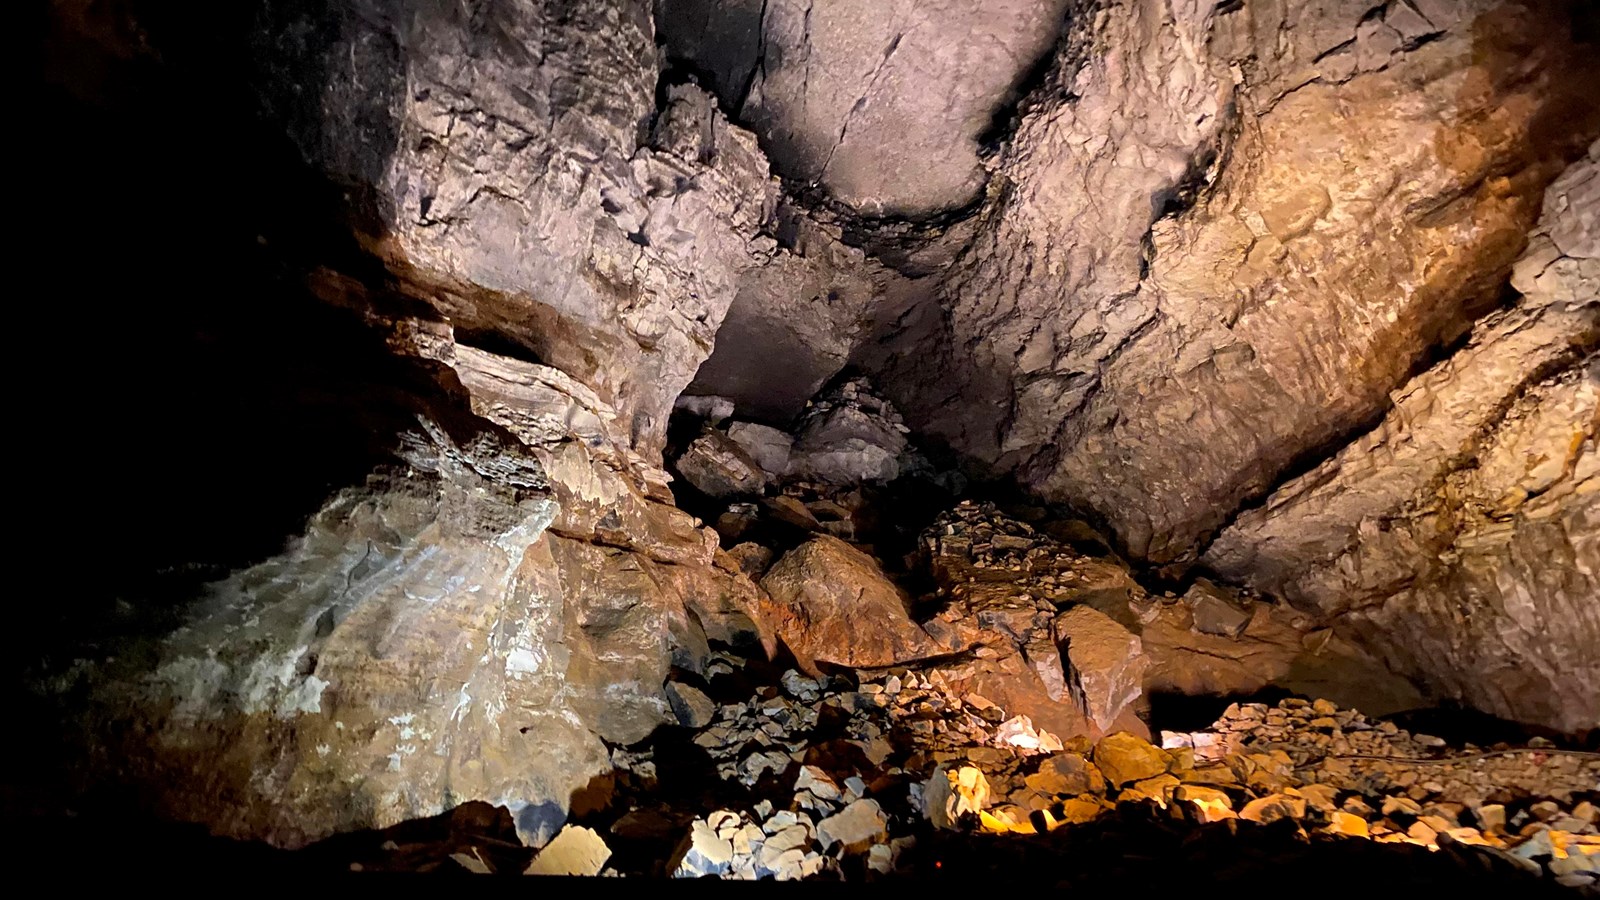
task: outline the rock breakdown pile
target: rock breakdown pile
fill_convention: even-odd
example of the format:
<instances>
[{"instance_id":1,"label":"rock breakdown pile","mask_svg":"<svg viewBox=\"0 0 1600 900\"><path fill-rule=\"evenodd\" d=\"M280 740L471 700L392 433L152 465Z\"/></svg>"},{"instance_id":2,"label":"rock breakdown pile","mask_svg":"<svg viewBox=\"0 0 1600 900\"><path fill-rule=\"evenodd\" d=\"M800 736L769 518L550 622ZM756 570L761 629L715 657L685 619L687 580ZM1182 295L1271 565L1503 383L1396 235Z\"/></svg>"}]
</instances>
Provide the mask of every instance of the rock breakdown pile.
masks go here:
<instances>
[{"instance_id":1,"label":"rock breakdown pile","mask_svg":"<svg viewBox=\"0 0 1600 900\"><path fill-rule=\"evenodd\" d=\"M1093 547L1094 533L1079 523L1055 521L1042 530L999 512L993 504L965 501L938 519L922 537L921 549L940 588L928 603L941 609L922 626L948 647L971 652L974 687L1064 734L1103 733L1114 728L1139 731L1140 695L1165 693L1225 695L1251 693L1273 684L1301 691L1330 693L1388 711L1407 707L1416 695L1409 686L1377 670L1368 657L1315 620L1289 608L1199 580L1181 598L1169 593L1155 597L1136 582L1126 564Z\"/></svg>"},{"instance_id":2,"label":"rock breakdown pile","mask_svg":"<svg viewBox=\"0 0 1600 900\"><path fill-rule=\"evenodd\" d=\"M718 498L760 494L770 485L814 483L836 487L891 483L907 469L926 464L911 452L906 435L909 430L893 406L874 395L865 379L855 378L841 383L808 402L792 433L754 422L734 421L718 428L731 413L732 404L716 397L686 397L679 400L679 407L706 419L706 430L675 459L678 472L700 492Z\"/></svg>"},{"instance_id":3,"label":"rock breakdown pile","mask_svg":"<svg viewBox=\"0 0 1600 900\"><path fill-rule=\"evenodd\" d=\"M1240 828L1233 821L1293 828L1306 839L1357 838L1428 846L1468 848L1568 886L1594 885L1600 865L1596 802L1600 797L1600 756L1549 747L1450 747L1441 739L1414 734L1321 699L1233 705L1205 732L1163 734L1163 748L1128 732L1063 740L983 697L954 689L939 670L916 667L809 679L791 670L775 685L717 710L714 720L691 735L732 790L714 811L679 811L676 850L615 873L742 879L851 878L913 873L928 863L917 850L947 831L1017 836L1050 833L1132 814L1191 827ZM618 793L610 831L624 839L646 822L674 820L656 793L677 775L646 749L614 754L618 777L637 789ZM718 660L710 671L733 667Z\"/></svg>"}]
</instances>

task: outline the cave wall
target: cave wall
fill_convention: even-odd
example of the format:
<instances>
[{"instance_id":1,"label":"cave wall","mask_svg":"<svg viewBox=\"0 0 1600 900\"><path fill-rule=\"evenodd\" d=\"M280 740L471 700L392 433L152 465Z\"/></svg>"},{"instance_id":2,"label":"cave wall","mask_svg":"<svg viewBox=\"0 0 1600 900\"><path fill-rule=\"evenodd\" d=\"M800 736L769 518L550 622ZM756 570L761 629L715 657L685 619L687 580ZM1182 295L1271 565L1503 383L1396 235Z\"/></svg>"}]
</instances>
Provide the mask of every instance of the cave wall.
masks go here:
<instances>
[{"instance_id":1,"label":"cave wall","mask_svg":"<svg viewBox=\"0 0 1600 900\"><path fill-rule=\"evenodd\" d=\"M70 65L84 96L114 97L126 71L176 70L166 116L119 125L162 140L156 171L202 213L216 186L258 175L266 209L274 227L235 235L269 255L270 288L248 292L229 331L259 352L384 360L369 380L341 381L344 413L381 394L384 414L321 433L361 432L361 451L278 521L285 544L233 558L197 597L173 595L176 627L54 686L79 700L103 771L170 787L159 802L224 833L290 844L437 812L471 798L510 806L529 841L546 838L577 788L606 765L605 743L636 740L665 719L665 672L699 665L707 640L759 640L759 589L718 550L716 534L673 505L660 455L673 402L685 391L732 396L746 417L783 422L847 365L873 373L923 439L944 443L969 465L1096 519L1132 557L1177 574L1195 562L1324 617L1447 697L1568 731L1595 725L1596 624L1594 156L1600 116L1593 21L1565 2L945 3L930 7L839 2L822 11L786 2L342 0L242 6L212 44L151 4L60 4L95 66ZM292 326L250 335L253 317L301 323L273 304L278 291L308 294L351 330L350 344L297 344ZM249 120L225 140L182 111L197 97ZM78 295L84 309L113 308L109 275ZM186 281L178 265L141 274L143 285Z\"/></svg>"},{"instance_id":2,"label":"cave wall","mask_svg":"<svg viewBox=\"0 0 1600 900\"><path fill-rule=\"evenodd\" d=\"M886 366L911 419L979 461L1015 475L1045 497L1074 503L1107 524L1131 554L1157 564L1189 561L1242 504L1264 495L1288 470L1370 424L1411 371L1493 305L1537 213L1544 189L1600 130L1600 116L1585 86L1595 78L1592 45L1575 43L1568 18L1552 5L1424 4L1432 19L1409 4L1291 4L1193 5L1129 2L1096 8L1062 52L1049 89L1036 95L993 175L1002 185L983 232L943 276L936 296L941 315L904 339L944 348L938 356L893 346Z\"/></svg>"},{"instance_id":3,"label":"cave wall","mask_svg":"<svg viewBox=\"0 0 1600 900\"><path fill-rule=\"evenodd\" d=\"M1466 346L1398 391L1384 422L1308 473L1278 488L1265 503L1240 515L1210 548L1204 561L1221 573L1350 624L1370 646L1382 648L1391 665L1476 708L1572 733L1600 724L1600 698L1590 686L1600 677L1600 462L1595 446L1600 417L1600 143L1548 188L1539 225L1515 268L1516 303L1479 321Z\"/></svg>"}]
</instances>

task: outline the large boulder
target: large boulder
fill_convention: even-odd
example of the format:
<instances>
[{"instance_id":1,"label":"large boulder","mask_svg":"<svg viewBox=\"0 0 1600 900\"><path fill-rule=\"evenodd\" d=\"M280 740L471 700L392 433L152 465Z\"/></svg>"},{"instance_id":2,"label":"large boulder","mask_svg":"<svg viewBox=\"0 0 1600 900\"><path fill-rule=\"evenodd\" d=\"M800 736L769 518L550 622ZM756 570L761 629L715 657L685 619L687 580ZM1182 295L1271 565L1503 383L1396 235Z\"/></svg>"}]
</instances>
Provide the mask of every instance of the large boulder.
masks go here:
<instances>
[{"instance_id":1,"label":"large boulder","mask_svg":"<svg viewBox=\"0 0 1600 900\"><path fill-rule=\"evenodd\" d=\"M1065 656L1068 688L1074 701L1096 727L1105 730L1141 695L1144 674L1149 662L1142 650L1140 639L1108 616L1089 606L1080 604L1055 617L1053 625L1055 638Z\"/></svg>"},{"instance_id":2,"label":"large boulder","mask_svg":"<svg viewBox=\"0 0 1600 900\"><path fill-rule=\"evenodd\" d=\"M884 667L946 653L910 618L908 597L884 574L875 560L841 540L819 534L783 556L760 581L770 600L764 607L765 624L778 636L805 670L816 674L818 662L858 668Z\"/></svg>"},{"instance_id":3,"label":"large boulder","mask_svg":"<svg viewBox=\"0 0 1600 900\"><path fill-rule=\"evenodd\" d=\"M688 445L675 463L678 473L695 488L710 496L720 498L758 494L764 489L768 475L743 447L723 432L712 430L703 434Z\"/></svg>"},{"instance_id":4,"label":"large boulder","mask_svg":"<svg viewBox=\"0 0 1600 900\"><path fill-rule=\"evenodd\" d=\"M748 422L734 422L727 427L728 437L741 447L761 468L771 478L779 478L787 473L795 438L788 433L770 426Z\"/></svg>"}]
</instances>

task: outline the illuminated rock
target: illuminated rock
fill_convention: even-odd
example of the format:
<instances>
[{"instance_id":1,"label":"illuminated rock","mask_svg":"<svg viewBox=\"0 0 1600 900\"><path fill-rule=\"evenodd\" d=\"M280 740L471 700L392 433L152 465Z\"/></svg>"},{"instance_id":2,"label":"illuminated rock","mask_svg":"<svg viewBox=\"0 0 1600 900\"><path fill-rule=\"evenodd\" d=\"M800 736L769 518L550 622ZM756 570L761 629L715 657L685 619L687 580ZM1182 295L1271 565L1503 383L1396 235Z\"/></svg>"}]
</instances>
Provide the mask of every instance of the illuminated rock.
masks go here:
<instances>
[{"instance_id":1,"label":"illuminated rock","mask_svg":"<svg viewBox=\"0 0 1600 900\"><path fill-rule=\"evenodd\" d=\"M1056 640L1063 650L1067 667L1068 685L1074 701L1098 728L1106 730L1141 693L1143 676L1149 664L1138 637L1103 613L1087 605L1079 605L1057 616L1052 625Z\"/></svg>"},{"instance_id":2,"label":"illuminated rock","mask_svg":"<svg viewBox=\"0 0 1600 900\"><path fill-rule=\"evenodd\" d=\"M578 826L568 825L538 853L526 870L524 874L537 875L592 876L600 873L612 853L603 840L594 830Z\"/></svg>"},{"instance_id":3,"label":"illuminated rock","mask_svg":"<svg viewBox=\"0 0 1600 900\"><path fill-rule=\"evenodd\" d=\"M882 667L945 653L909 618L907 597L885 576L876 561L842 541L828 536L816 536L781 558L760 581L772 601L763 607L764 625L778 635L802 665L810 668L819 662L858 667Z\"/></svg>"},{"instance_id":4,"label":"illuminated rock","mask_svg":"<svg viewBox=\"0 0 1600 900\"><path fill-rule=\"evenodd\" d=\"M878 803L870 799L861 799L847 805L837 814L821 820L817 825L817 837L820 847L827 849L838 843L846 853L864 852L871 845L881 843L888 838L886 817Z\"/></svg>"},{"instance_id":5,"label":"illuminated rock","mask_svg":"<svg viewBox=\"0 0 1600 900\"><path fill-rule=\"evenodd\" d=\"M1142 738L1125 732L1120 732L1101 739L1094 747L1093 762L1111 785L1119 788L1127 784L1167 773L1171 761L1168 755Z\"/></svg>"}]
</instances>

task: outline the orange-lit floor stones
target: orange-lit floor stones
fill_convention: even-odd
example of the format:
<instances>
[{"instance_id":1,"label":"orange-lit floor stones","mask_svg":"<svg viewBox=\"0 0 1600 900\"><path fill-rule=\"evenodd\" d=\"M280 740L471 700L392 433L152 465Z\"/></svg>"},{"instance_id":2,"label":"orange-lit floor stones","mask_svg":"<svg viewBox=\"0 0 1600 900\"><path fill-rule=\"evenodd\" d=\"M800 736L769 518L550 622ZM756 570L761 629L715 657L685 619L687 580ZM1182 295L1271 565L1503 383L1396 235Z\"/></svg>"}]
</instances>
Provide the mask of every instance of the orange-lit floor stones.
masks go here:
<instances>
[{"instance_id":1,"label":"orange-lit floor stones","mask_svg":"<svg viewBox=\"0 0 1600 900\"><path fill-rule=\"evenodd\" d=\"M692 736L731 791L689 823L661 874L732 878L885 877L927 864L917 842L957 835L1072 841L1074 833L1131 817L1178 829L1286 830L1311 841L1350 839L1492 855L1505 867L1547 884L1591 885L1600 857L1595 799L1600 788L1600 755L1538 743L1535 747L1454 747L1320 700L1231 706L1207 731L1162 734L1163 748L1130 733L1061 740L979 696L952 693L937 671L896 670L815 681L792 672L743 702L722 705L711 724ZM644 810L650 790L669 783L676 773L646 753L617 755L620 777L645 791L628 802Z\"/></svg>"}]
</instances>

